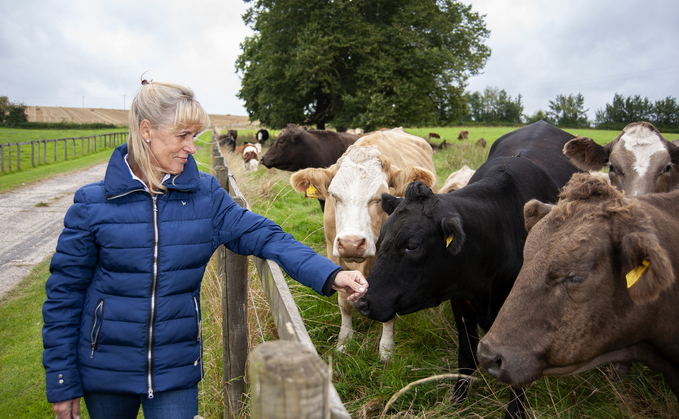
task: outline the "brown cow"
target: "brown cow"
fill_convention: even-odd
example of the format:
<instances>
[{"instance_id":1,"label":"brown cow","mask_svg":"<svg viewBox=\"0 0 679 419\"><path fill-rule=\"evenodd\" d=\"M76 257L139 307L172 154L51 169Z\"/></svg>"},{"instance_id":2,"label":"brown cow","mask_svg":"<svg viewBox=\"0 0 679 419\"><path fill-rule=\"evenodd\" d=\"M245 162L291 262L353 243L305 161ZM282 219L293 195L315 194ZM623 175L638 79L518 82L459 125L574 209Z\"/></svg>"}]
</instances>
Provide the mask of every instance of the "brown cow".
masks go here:
<instances>
[{"instance_id":1,"label":"brown cow","mask_svg":"<svg viewBox=\"0 0 679 419\"><path fill-rule=\"evenodd\" d=\"M458 135L457 139L460 140L468 140L469 136L469 134L468 130L461 130Z\"/></svg>"},{"instance_id":2,"label":"brown cow","mask_svg":"<svg viewBox=\"0 0 679 419\"><path fill-rule=\"evenodd\" d=\"M476 145L481 147L484 148L486 147L487 143L487 142L484 137L477 139Z\"/></svg>"},{"instance_id":3,"label":"brown cow","mask_svg":"<svg viewBox=\"0 0 679 419\"><path fill-rule=\"evenodd\" d=\"M431 138L441 139L441 136L437 133L429 133L428 136L428 140L431 140Z\"/></svg>"},{"instance_id":4,"label":"brown cow","mask_svg":"<svg viewBox=\"0 0 679 419\"><path fill-rule=\"evenodd\" d=\"M666 192L679 187L679 146L665 139L651 123L641 121L629 124L623 130L615 139L605 146L598 145L591 138L579 137L568 142L564 147L564 154L570 158L572 162L582 170L597 171L606 165L609 170L609 176L612 184L629 195L641 195L653 192Z\"/></svg>"},{"instance_id":5,"label":"brown cow","mask_svg":"<svg viewBox=\"0 0 679 419\"><path fill-rule=\"evenodd\" d=\"M652 194L634 198L628 197L605 181L585 174L575 174L554 206L531 200L524 208L526 228L530 230L524 248L524 264L514 285L491 328L478 345L479 363L501 382L516 386L524 386L544 375L568 375L581 373L605 363L640 361L662 374L673 393L679 397L679 290L676 277L679 270L679 237L679 224L676 220L676 209L679 205L679 191L663 194Z\"/></svg>"}]
</instances>

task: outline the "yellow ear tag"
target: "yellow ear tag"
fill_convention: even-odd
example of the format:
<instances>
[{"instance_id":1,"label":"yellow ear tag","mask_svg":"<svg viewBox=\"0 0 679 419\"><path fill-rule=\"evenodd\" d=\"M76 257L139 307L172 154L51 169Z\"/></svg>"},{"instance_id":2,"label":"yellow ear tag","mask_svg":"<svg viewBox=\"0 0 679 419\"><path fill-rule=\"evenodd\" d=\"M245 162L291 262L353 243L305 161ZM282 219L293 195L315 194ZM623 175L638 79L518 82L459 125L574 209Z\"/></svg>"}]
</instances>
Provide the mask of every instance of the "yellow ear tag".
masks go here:
<instances>
[{"instance_id":1,"label":"yellow ear tag","mask_svg":"<svg viewBox=\"0 0 679 419\"><path fill-rule=\"evenodd\" d=\"M453 239L453 235L451 235L447 237L446 242L446 247L448 247L452 241Z\"/></svg>"},{"instance_id":2,"label":"yellow ear tag","mask_svg":"<svg viewBox=\"0 0 679 419\"><path fill-rule=\"evenodd\" d=\"M639 279L648 267L650 263L648 260L643 260L641 265L631 271L626 275L627 287L629 288L633 286Z\"/></svg>"},{"instance_id":3,"label":"yellow ear tag","mask_svg":"<svg viewBox=\"0 0 679 419\"><path fill-rule=\"evenodd\" d=\"M316 188L312 185L309 185L305 192L305 197L308 198L318 198L318 192Z\"/></svg>"}]
</instances>

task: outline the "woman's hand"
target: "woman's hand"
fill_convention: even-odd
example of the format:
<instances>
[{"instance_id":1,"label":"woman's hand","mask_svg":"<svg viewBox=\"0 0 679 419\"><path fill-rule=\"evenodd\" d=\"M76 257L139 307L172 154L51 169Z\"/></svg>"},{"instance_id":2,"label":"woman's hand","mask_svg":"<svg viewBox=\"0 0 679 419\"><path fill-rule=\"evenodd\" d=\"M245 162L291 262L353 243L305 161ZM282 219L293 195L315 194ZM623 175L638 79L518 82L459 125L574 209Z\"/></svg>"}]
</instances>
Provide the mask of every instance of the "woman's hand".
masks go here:
<instances>
[{"instance_id":1,"label":"woman's hand","mask_svg":"<svg viewBox=\"0 0 679 419\"><path fill-rule=\"evenodd\" d=\"M53 404L53 410L56 415L56 419L80 419L80 397L75 399L59 402Z\"/></svg>"},{"instance_id":2,"label":"woman's hand","mask_svg":"<svg viewBox=\"0 0 679 419\"><path fill-rule=\"evenodd\" d=\"M340 271L336 276L333 284L332 289L349 294L347 298L349 301L356 302L364 295L368 288L368 282L359 271Z\"/></svg>"}]
</instances>

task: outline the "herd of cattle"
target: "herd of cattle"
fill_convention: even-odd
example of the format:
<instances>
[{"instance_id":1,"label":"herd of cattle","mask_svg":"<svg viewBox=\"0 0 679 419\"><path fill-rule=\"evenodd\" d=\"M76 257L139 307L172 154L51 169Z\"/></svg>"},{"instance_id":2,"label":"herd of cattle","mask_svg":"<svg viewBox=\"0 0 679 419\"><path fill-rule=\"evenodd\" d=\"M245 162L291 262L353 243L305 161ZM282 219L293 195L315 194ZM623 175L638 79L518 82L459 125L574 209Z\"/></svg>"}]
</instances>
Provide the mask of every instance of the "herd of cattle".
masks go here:
<instances>
[{"instance_id":1,"label":"herd of cattle","mask_svg":"<svg viewBox=\"0 0 679 419\"><path fill-rule=\"evenodd\" d=\"M588 138L574 136L543 121L507 133L492 144L487 160L475 171L463 166L438 189L431 143L399 128L355 135L287 126L261 159L262 165L294 172L289 180L294 189L321 202L328 257L346 269L358 269L368 278L369 290L355 305L339 294L342 321L337 349L342 350L352 335L352 312L357 308L363 316L384 323L379 349L381 358L388 361L393 349L393 322L396 314L405 315L450 301L458 331L459 345L458 364L461 375L454 387L455 402L466 399L472 374L479 364L495 378L512 387L506 417L525 417L523 387L544 375L573 375L611 362L623 367L637 360L662 373L668 386L679 398L679 257L679 227L675 214L679 201L679 146L666 140L654 126L645 122L631 123L610 143L603 147ZM608 178L601 177L601 168L608 168ZM478 327L486 332L479 340Z\"/></svg>"}]
</instances>

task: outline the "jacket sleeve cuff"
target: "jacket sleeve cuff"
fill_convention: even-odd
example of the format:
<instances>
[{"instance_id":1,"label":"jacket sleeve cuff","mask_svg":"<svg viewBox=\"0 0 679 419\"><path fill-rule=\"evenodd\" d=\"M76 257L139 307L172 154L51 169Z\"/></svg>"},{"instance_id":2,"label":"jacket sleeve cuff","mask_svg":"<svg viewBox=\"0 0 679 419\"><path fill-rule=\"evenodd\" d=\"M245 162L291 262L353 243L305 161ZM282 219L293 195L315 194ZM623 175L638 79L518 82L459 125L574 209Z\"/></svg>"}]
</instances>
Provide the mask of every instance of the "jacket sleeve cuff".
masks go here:
<instances>
[{"instance_id":1,"label":"jacket sleeve cuff","mask_svg":"<svg viewBox=\"0 0 679 419\"><path fill-rule=\"evenodd\" d=\"M331 296L336 292L332 288L333 285L337 274L344 269L340 268L331 273L326 280L324 285L322 289L322 294L326 296Z\"/></svg>"}]
</instances>

